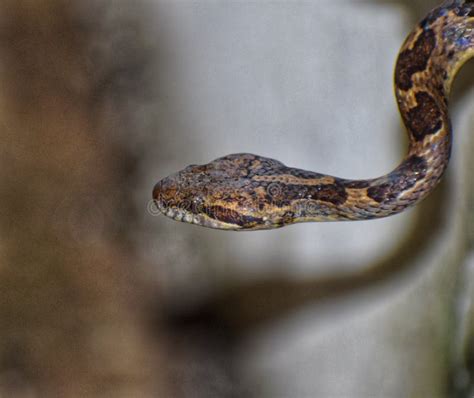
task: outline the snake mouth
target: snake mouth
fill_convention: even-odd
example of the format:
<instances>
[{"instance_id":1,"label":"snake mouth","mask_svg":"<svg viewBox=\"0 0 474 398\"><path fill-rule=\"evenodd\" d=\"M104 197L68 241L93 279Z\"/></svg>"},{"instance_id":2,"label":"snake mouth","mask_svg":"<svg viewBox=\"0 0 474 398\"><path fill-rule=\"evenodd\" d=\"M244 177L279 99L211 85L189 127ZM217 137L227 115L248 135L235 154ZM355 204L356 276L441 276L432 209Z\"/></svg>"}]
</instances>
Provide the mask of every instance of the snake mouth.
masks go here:
<instances>
[{"instance_id":1,"label":"snake mouth","mask_svg":"<svg viewBox=\"0 0 474 398\"><path fill-rule=\"evenodd\" d=\"M156 207L159 211L162 214L177 221L182 221L190 223L193 223L193 221L195 214L185 209L180 208L176 206L175 200L172 200L173 196L169 191L169 187L165 180L161 180L154 186L153 191L153 201Z\"/></svg>"},{"instance_id":2,"label":"snake mouth","mask_svg":"<svg viewBox=\"0 0 474 398\"><path fill-rule=\"evenodd\" d=\"M161 201L155 199L155 203L160 212L165 216L174 220L182 222L215 229L228 230L242 230L243 228L237 225L223 222L215 219L205 214L196 214L189 210L183 209L176 207L168 207L164 205Z\"/></svg>"},{"instance_id":3,"label":"snake mouth","mask_svg":"<svg viewBox=\"0 0 474 398\"><path fill-rule=\"evenodd\" d=\"M196 215L191 212L182 209L169 207L170 208L160 207L159 208L163 215L164 215L177 221L180 221L188 223L192 223L196 224L199 223L199 215Z\"/></svg>"},{"instance_id":4,"label":"snake mouth","mask_svg":"<svg viewBox=\"0 0 474 398\"><path fill-rule=\"evenodd\" d=\"M169 191L169 183L165 180L158 181L153 190L153 201L156 208L163 215L176 221L202 226L215 229L228 230L242 230L241 226L222 221L215 218L204 209L200 204L196 205L196 202L192 203L188 203L188 201L179 202Z\"/></svg>"}]
</instances>

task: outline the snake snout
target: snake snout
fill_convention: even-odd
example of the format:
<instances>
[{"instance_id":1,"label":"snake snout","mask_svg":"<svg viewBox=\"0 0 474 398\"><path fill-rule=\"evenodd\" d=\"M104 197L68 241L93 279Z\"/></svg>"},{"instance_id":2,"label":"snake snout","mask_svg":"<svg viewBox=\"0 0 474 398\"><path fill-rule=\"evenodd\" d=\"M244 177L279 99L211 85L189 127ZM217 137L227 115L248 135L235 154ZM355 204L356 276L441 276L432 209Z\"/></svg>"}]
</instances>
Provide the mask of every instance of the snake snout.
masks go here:
<instances>
[{"instance_id":1,"label":"snake snout","mask_svg":"<svg viewBox=\"0 0 474 398\"><path fill-rule=\"evenodd\" d=\"M179 192L178 185L174 178L167 177L157 182L153 189L153 198L156 202L159 208L166 208L173 204L176 201L178 190Z\"/></svg>"},{"instance_id":2,"label":"snake snout","mask_svg":"<svg viewBox=\"0 0 474 398\"><path fill-rule=\"evenodd\" d=\"M158 200L161 196L162 186L162 182L160 179L160 181L156 183L153 189L153 194L152 192L153 199Z\"/></svg>"},{"instance_id":3,"label":"snake snout","mask_svg":"<svg viewBox=\"0 0 474 398\"><path fill-rule=\"evenodd\" d=\"M160 212L164 212L166 211L166 207L165 205L166 201L164 200L163 191L163 184L161 179L159 182L155 184L152 194L153 200Z\"/></svg>"}]
</instances>

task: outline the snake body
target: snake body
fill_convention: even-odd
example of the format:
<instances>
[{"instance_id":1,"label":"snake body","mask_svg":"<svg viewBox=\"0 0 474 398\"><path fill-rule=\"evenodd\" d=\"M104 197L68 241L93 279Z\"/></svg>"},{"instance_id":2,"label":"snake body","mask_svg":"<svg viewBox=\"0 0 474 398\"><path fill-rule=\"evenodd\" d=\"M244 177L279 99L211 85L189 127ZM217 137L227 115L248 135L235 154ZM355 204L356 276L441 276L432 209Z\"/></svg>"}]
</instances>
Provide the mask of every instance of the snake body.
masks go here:
<instances>
[{"instance_id":1,"label":"snake body","mask_svg":"<svg viewBox=\"0 0 474 398\"><path fill-rule=\"evenodd\" d=\"M160 211L173 219L208 227L231 230L249 230L270 229L301 222L375 219L396 214L417 203L427 196L439 182L448 164L452 143L450 119L448 113L448 97L453 79L460 67L470 58L474 56L474 1L450 0L430 12L408 36L401 48L396 62L394 81L396 98L400 113L408 133L409 143L408 153L398 167L391 172L378 178L361 180L350 180L285 166L279 161L252 154L230 154L203 165L192 165L158 182L153 189L153 198Z\"/></svg>"}]
</instances>

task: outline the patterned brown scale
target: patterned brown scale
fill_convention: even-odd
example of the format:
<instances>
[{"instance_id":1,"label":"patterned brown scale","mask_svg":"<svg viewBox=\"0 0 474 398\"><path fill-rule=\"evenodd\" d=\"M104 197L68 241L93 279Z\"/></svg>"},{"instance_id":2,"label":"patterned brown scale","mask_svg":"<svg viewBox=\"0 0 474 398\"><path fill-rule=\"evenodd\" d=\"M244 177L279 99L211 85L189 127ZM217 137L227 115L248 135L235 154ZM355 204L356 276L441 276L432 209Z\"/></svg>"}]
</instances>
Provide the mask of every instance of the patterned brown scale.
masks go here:
<instances>
[{"instance_id":1,"label":"patterned brown scale","mask_svg":"<svg viewBox=\"0 0 474 398\"><path fill-rule=\"evenodd\" d=\"M395 170L379 178L364 180L349 180L289 167L276 160L252 154L234 154L223 157L204 165L193 165L158 182L153 189L153 198L160 211L173 219L208 227L230 230L252 230L276 228L300 222L319 221L364 220L389 216L398 213L422 200L433 190L440 180L448 164L452 142L447 103L452 82L460 67L470 58L474 56L474 1L449 0L429 13L407 38L401 49L396 63L394 80L397 103L409 136L409 147L407 156Z\"/></svg>"}]
</instances>

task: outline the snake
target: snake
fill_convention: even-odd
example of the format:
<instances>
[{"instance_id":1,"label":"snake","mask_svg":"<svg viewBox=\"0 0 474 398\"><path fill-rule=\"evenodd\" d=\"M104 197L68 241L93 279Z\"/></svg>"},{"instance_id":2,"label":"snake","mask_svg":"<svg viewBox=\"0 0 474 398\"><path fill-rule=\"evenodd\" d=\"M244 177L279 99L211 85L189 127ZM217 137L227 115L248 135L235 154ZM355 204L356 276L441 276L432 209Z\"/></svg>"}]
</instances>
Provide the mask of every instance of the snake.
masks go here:
<instances>
[{"instance_id":1,"label":"snake","mask_svg":"<svg viewBox=\"0 0 474 398\"><path fill-rule=\"evenodd\" d=\"M394 70L394 87L397 106L408 135L408 152L399 165L392 171L378 178L351 180L290 167L277 160L249 153L230 154L202 165L190 165L180 171L160 180L153 188L153 202L161 213L175 220L206 227L224 230L243 230L248 231L277 228L303 222L367 220L395 215L420 202L438 185L448 165L452 144L452 129L448 111L448 97L455 76L463 64L474 55L474 0L448 0L428 13L406 38L399 51Z\"/></svg>"}]
</instances>

